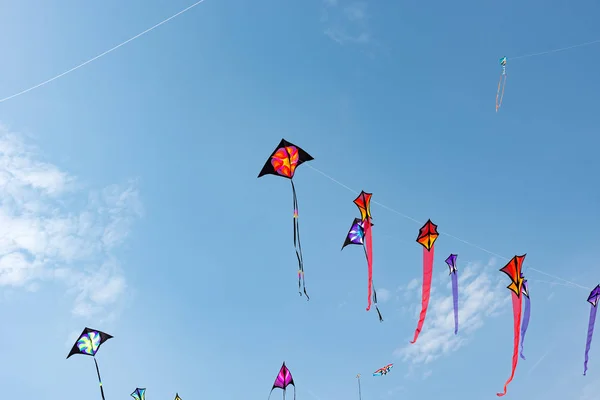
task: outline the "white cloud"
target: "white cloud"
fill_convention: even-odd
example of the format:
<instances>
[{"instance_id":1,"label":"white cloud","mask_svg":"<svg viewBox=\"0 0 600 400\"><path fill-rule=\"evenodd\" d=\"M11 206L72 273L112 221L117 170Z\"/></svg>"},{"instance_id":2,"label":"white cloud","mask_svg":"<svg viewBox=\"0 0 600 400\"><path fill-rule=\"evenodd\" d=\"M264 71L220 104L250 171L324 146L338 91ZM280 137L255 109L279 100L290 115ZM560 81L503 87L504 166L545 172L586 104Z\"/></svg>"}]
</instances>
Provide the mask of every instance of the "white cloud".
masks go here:
<instances>
[{"instance_id":1,"label":"white cloud","mask_svg":"<svg viewBox=\"0 0 600 400\"><path fill-rule=\"evenodd\" d=\"M495 263L493 258L486 266L476 263L469 263L463 268L459 268L459 334L454 336L454 328L453 305L450 280L447 273L434 275L430 301L427 316L418 341L395 350L394 354L404 360L417 364L430 362L441 356L457 350L468 342L469 338L477 330L483 326L485 318L496 315L510 300L504 284L493 268ZM421 285L416 286L412 280L407 287L405 295L416 300L408 310L414 316L415 325L420 311ZM438 289L439 282L443 287Z\"/></svg>"},{"instance_id":2,"label":"white cloud","mask_svg":"<svg viewBox=\"0 0 600 400\"><path fill-rule=\"evenodd\" d=\"M376 289L378 303L383 304L387 302L388 302L391 297L391 292L388 290L384 288L380 288Z\"/></svg>"},{"instance_id":3,"label":"white cloud","mask_svg":"<svg viewBox=\"0 0 600 400\"><path fill-rule=\"evenodd\" d=\"M331 0L324 0L324 7L322 15L322 21L325 25L325 29L324 33L333 40L341 44L351 43L360 44L365 44L369 42L371 38L368 29L367 19L368 21L367 7L368 3L363 1Z\"/></svg>"},{"instance_id":4,"label":"white cloud","mask_svg":"<svg viewBox=\"0 0 600 400\"><path fill-rule=\"evenodd\" d=\"M5 127L0 126L0 290L5 292L11 288L21 288L33 292L46 282L61 282L75 295L74 314L90 316L99 312L106 316L106 306L114 304L125 290L126 285L123 273L112 251L124 241L129 234L133 221L142 214L142 207L133 181L125 187L114 185L97 192L82 193L78 191L75 178L52 164L40 161L39 153L25 142L22 136L8 131Z\"/></svg>"}]
</instances>

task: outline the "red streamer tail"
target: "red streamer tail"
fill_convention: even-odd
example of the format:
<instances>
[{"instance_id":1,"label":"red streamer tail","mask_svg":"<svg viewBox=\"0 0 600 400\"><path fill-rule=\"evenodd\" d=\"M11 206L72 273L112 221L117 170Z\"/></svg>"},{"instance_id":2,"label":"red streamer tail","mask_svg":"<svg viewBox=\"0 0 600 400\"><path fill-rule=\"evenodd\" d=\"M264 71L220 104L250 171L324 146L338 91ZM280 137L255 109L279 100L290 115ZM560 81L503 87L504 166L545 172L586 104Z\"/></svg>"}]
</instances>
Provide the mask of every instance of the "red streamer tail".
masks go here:
<instances>
[{"instance_id":1,"label":"red streamer tail","mask_svg":"<svg viewBox=\"0 0 600 400\"><path fill-rule=\"evenodd\" d=\"M432 246L430 250L423 248L423 272L422 295L422 306L418 323L413 340L409 343L413 344L416 342L421 331L425 320L430 297L431 286L434 255L434 246Z\"/></svg>"},{"instance_id":2,"label":"red streamer tail","mask_svg":"<svg viewBox=\"0 0 600 400\"><path fill-rule=\"evenodd\" d=\"M367 219L364 224L366 249L367 251L368 273L368 305L365 311L369 311L371 307L372 297L372 289L373 285L372 280L373 273L372 262L372 237L371 224L367 217Z\"/></svg>"},{"instance_id":3,"label":"red streamer tail","mask_svg":"<svg viewBox=\"0 0 600 400\"><path fill-rule=\"evenodd\" d=\"M522 296L518 296L513 292L511 292L512 296L512 300L514 321L514 347L512 361L512 371L510 376L504 385L503 392L501 393L497 393L497 397L501 397L507 394L507 387L513 379L515 374L518 362L519 356L520 323L521 322Z\"/></svg>"}]
</instances>

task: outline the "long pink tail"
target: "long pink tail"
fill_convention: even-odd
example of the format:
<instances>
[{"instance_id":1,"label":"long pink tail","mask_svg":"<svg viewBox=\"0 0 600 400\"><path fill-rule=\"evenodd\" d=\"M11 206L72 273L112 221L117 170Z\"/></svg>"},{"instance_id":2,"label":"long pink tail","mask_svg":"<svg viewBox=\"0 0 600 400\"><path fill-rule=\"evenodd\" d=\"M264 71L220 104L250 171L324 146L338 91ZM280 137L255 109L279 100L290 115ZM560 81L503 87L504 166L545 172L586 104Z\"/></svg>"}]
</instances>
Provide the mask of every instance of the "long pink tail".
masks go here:
<instances>
[{"instance_id":1,"label":"long pink tail","mask_svg":"<svg viewBox=\"0 0 600 400\"><path fill-rule=\"evenodd\" d=\"M423 272L422 295L422 306L418 323L413 340L409 343L413 344L416 342L421 331L425 320L429 302L430 298L431 285L432 279L433 262L434 258L434 246L432 246L430 250L423 248Z\"/></svg>"},{"instance_id":2,"label":"long pink tail","mask_svg":"<svg viewBox=\"0 0 600 400\"><path fill-rule=\"evenodd\" d=\"M513 379L515 374L518 362L519 356L519 349L520 327L521 318L522 300L522 295L518 296L513 292L511 292L512 296L513 311L514 321L514 345L512 361L512 369L511 374L504 386L502 393L497 393L497 397L501 397L507 394L507 387Z\"/></svg>"}]
</instances>

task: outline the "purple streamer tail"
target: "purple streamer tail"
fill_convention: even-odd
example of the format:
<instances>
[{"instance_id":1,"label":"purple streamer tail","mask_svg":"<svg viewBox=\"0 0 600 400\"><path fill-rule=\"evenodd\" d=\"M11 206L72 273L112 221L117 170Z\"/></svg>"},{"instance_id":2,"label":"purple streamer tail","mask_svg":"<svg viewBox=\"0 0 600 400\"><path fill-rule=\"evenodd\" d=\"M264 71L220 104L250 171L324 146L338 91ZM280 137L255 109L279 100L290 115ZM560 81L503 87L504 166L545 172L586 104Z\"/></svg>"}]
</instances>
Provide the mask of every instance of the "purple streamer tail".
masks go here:
<instances>
[{"instance_id":1,"label":"purple streamer tail","mask_svg":"<svg viewBox=\"0 0 600 400\"><path fill-rule=\"evenodd\" d=\"M458 286L457 273L455 272L451 274L452 276L452 288L453 296L454 316L455 328L454 332L456 336L458 329Z\"/></svg>"},{"instance_id":2,"label":"purple streamer tail","mask_svg":"<svg viewBox=\"0 0 600 400\"><path fill-rule=\"evenodd\" d=\"M524 310L524 314L522 323L521 332L520 357L524 360L526 359L523 353L523 345L528 326L530 317L530 301L529 297L525 296L524 297L525 303Z\"/></svg>"},{"instance_id":3,"label":"purple streamer tail","mask_svg":"<svg viewBox=\"0 0 600 400\"><path fill-rule=\"evenodd\" d=\"M587 369L589 351L591 346L592 338L594 330L595 321L596 317L597 307L593 306L592 305L590 313L588 329L586 347L585 352L584 371L583 375L585 376L588 368Z\"/></svg>"}]
</instances>

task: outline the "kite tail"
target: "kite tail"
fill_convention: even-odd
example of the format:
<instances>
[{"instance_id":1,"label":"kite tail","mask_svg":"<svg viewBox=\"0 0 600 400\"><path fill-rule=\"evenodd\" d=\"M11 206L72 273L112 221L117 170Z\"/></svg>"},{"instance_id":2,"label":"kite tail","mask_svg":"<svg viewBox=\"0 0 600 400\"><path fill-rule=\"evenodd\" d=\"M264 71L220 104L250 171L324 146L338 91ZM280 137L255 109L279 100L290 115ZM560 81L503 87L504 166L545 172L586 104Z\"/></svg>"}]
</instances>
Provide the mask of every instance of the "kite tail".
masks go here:
<instances>
[{"instance_id":1,"label":"kite tail","mask_svg":"<svg viewBox=\"0 0 600 400\"><path fill-rule=\"evenodd\" d=\"M371 224L368 218L367 218L364 224L365 236L365 243L367 255L368 269L368 305L365 311L369 311L371 307L372 292L373 288L372 278L373 274L372 261L373 261L372 256L372 237Z\"/></svg>"},{"instance_id":2,"label":"kite tail","mask_svg":"<svg viewBox=\"0 0 600 400\"><path fill-rule=\"evenodd\" d=\"M521 330L520 356L524 361L526 359L523 353L523 351L524 341L528 326L530 317L530 301L529 297L525 296L524 298L525 302L524 308L524 312Z\"/></svg>"},{"instance_id":3,"label":"kite tail","mask_svg":"<svg viewBox=\"0 0 600 400\"><path fill-rule=\"evenodd\" d=\"M297 196L293 180L290 180L292 188L293 194L293 201L294 213L293 217L294 231L294 245L298 261L298 283L299 293L302 297L302 291L309 301L309 297L306 291L304 277L304 271L302 251L300 239L299 225L298 220L298 207Z\"/></svg>"},{"instance_id":4,"label":"kite tail","mask_svg":"<svg viewBox=\"0 0 600 400\"><path fill-rule=\"evenodd\" d=\"M456 335L458 331L458 284L457 273L456 271L452 273L451 272L453 300L454 316L455 327L454 334Z\"/></svg>"},{"instance_id":5,"label":"kite tail","mask_svg":"<svg viewBox=\"0 0 600 400\"><path fill-rule=\"evenodd\" d=\"M498 110L501 106L503 98L505 86L506 84L506 79L507 75L504 71L503 73L501 73L498 85L496 97L496 112L498 112ZM504 77L504 82L503 80Z\"/></svg>"},{"instance_id":6,"label":"kite tail","mask_svg":"<svg viewBox=\"0 0 600 400\"><path fill-rule=\"evenodd\" d=\"M383 322L383 318L381 314L379 309L378 308L377 301L377 297L375 288L373 288L373 302L375 306L379 319L380 322Z\"/></svg>"},{"instance_id":7,"label":"kite tail","mask_svg":"<svg viewBox=\"0 0 600 400\"><path fill-rule=\"evenodd\" d=\"M100 389L101 393L102 400L105 400L105 396L104 394L103 387L99 370L98 364L96 358L94 357L95 366L99 382Z\"/></svg>"},{"instance_id":8,"label":"kite tail","mask_svg":"<svg viewBox=\"0 0 600 400\"><path fill-rule=\"evenodd\" d=\"M434 246L431 246L431 250L423 249L423 272L422 295L422 306L417 327L415 331L413 340L411 342L412 345L416 342L421 331L424 323L430 298L430 294L432 278L432 274L434 255Z\"/></svg>"},{"instance_id":9,"label":"kite tail","mask_svg":"<svg viewBox=\"0 0 600 400\"><path fill-rule=\"evenodd\" d=\"M585 376L588 368L587 367L589 357L588 357L591 345L595 322L597 310L597 306L592 306L590 312L589 322L588 329L586 347L585 352L584 371L583 375Z\"/></svg>"},{"instance_id":10,"label":"kite tail","mask_svg":"<svg viewBox=\"0 0 600 400\"><path fill-rule=\"evenodd\" d=\"M514 322L514 347L512 361L512 366L511 375L505 383L502 393L497 393L497 397L501 397L507 394L507 387L514 377L519 357L519 341L521 313L522 304L521 303L521 298L511 291L512 297L513 310Z\"/></svg>"}]
</instances>

